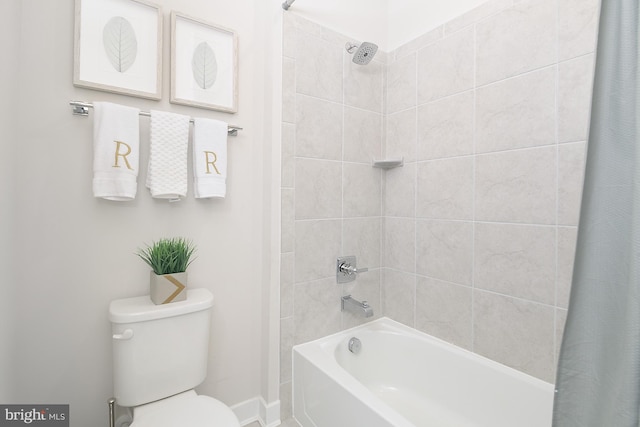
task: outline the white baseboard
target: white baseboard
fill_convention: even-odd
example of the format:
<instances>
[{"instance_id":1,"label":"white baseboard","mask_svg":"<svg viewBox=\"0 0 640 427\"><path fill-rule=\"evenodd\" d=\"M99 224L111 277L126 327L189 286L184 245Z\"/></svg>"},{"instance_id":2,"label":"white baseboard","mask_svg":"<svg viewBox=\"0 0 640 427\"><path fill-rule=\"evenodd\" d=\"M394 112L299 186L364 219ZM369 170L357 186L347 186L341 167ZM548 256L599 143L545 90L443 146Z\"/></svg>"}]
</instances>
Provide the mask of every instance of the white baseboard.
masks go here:
<instances>
[{"instance_id":1,"label":"white baseboard","mask_svg":"<svg viewBox=\"0 0 640 427\"><path fill-rule=\"evenodd\" d=\"M231 408L239 420L241 425L244 426L256 421L258 421L262 427L275 427L280 425L280 400L270 403L266 403L262 397L259 396L232 406Z\"/></svg>"}]
</instances>

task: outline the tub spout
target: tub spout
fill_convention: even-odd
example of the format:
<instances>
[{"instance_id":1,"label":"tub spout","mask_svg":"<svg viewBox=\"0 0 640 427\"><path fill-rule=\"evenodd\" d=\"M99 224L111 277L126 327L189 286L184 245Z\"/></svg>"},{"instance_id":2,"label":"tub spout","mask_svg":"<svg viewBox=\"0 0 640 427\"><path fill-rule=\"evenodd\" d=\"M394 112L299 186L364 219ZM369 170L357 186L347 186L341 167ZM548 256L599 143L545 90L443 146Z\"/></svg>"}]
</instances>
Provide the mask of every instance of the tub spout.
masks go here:
<instances>
[{"instance_id":1,"label":"tub spout","mask_svg":"<svg viewBox=\"0 0 640 427\"><path fill-rule=\"evenodd\" d=\"M343 312L346 309L358 314L363 314L366 318L374 316L373 310L371 306L365 301L360 302L352 298L350 294L341 298L341 308Z\"/></svg>"}]
</instances>

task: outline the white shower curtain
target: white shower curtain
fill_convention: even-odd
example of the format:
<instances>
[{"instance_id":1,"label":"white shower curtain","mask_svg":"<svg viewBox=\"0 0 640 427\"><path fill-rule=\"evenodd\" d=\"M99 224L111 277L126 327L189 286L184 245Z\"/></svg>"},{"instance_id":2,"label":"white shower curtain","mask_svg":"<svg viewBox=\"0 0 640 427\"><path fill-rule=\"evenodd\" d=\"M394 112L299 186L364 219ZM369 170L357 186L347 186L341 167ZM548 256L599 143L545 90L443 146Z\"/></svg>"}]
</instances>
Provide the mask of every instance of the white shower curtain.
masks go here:
<instances>
[{"instance_id":1,"label":"white shower curtain","mask_svg":"<svg viewBox=\"0 0 640 427\"><path fill-rule=\"evenodd\" d=\"M588 152L570 304L558 366L553 421L553 427L640 427L640 128L640 41L638 0L602 0Z\"/></svg>"}]
</instances>

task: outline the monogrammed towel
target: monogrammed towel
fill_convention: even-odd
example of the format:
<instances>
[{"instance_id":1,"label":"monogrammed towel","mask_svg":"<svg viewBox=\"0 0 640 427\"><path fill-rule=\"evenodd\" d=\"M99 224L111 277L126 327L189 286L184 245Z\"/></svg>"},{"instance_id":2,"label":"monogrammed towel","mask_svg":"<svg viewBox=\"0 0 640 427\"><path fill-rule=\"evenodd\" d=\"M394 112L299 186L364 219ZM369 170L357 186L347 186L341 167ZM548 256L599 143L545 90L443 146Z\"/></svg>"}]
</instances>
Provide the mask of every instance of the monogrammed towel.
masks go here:
<instances>
[{"instance_id":1,"label":"monogrammed towel","mask_svg":"<svg viewBox=\"0 0 640 427\"><path fill-rule=\"evenodd\" d=\"M193 154L194 176L194 192L196 198L224 198L226 194L227 160L227 146L228 124L218 120L199 118L194 118Z\"/></svg>"},{"instance_id":2,"label":"monogrammed towel","mask_svg":"<svg viewBox=\"0 0 640 427\"><path fill-rule=\"evenodd\" d=\"M188 183L187 161L188 157L189 116L152 110L150 124L150 152L146 185L150 190L152 197L173 200L178 200L186 196Z\"/></svg>"},{"instance_id":3,"label":"monogrammed towel","mask_svg":"<svg viewBox=\"0 0 640 427\"><path fill-rule=\"evenodd\" d=\"M127 201L135 198L137 189L137 178L139 166L139 109L105 102L94 102L94 108L95 112L93 134L93 189L94 197L117 201Z\"/></svg>"}]
</instances>

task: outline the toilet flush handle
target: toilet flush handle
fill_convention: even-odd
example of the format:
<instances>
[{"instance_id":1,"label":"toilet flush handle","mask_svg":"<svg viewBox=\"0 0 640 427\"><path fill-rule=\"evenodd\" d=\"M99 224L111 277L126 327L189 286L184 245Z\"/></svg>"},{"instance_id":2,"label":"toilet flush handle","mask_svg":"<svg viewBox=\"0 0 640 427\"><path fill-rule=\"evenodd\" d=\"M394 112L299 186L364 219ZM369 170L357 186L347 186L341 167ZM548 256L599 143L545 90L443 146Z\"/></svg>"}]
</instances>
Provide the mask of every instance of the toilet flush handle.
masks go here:
<instances>
[{"instance_id":1,"label":"toilet flush handle","mask_svg":"<svg viewBox=\"0 0 640 427\"><path fill-rule=\"evenodd\" d=\"M113 334L113 339L116 340L128 340L132 338L134 334L132 329L126 329L120 334Z\"/></svg>"}]
</instances>

